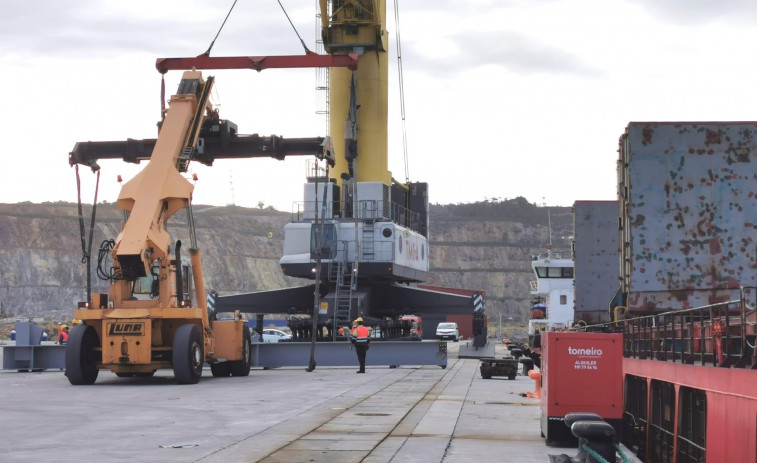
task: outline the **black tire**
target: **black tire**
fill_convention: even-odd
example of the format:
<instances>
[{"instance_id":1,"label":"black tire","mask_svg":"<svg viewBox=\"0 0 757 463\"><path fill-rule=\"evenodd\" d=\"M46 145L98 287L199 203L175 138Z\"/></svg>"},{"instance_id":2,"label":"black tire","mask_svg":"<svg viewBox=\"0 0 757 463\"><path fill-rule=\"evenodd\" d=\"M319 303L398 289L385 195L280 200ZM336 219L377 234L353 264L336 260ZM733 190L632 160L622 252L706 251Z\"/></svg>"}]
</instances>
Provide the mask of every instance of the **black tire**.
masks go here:
<instances>
[{"instance_id":1,"label":"black tire","mask_svg":"<svg viewBox=\"0 0 757 463\"><path fill-rule=\"evenodd\" d=\"M72 385L89 385L94 384L99 372L97 365L99 358L98 352L95 350L99 343L96 331L93 327L82 325L76 325L70 332L65 354L65 362L66 370L65 374Z\"/></svg>"},{"instance_id":2,"label":"black tire","mask_svg":"<svg viewBox=\"0 0 757 463\"><path fill-rule=\"evenodd\" d=\"M116 376L120 378L134 377L134 373L119 372L115 372Z\"/></svg>"},{"instance_id":3,"label":"black tire","mask_svg":"<svg viewBox=\"0 0 757 463\"><path fill-rule=\"evenodd\" d=\"M515 380L515 375L511 375L507 378L509 378L509 380Z\"/></svg>"},{"instance_id":4,"label":"black tire","mask_svg":"<svg viewBox=\"0 0 757 463\"><path fill-rule=\"evenodd\" d=\"M441 365L442 370L443 369L446 369L447 365Z\"/></svg>"},{"instance_id":5,"label":"black tire","mask_svg":"<svg viewBox=\"0 0 757 463\"><path fill-rule=\"evenodd\" d=\"M174 334L172 358L174 375L178 384L196 384L199 380L202 374L202 369L204 362L204 353L202 336L199 328L193 324L180 325Z\"/></svg>"},{"instance_id":6,"label":"black tire","mask_svg":"<svg viewBox=\"0 0 757 463\"><path fill-rule=\"evenodd\" d=\"M221 362L217 363L211 364L210 365L211 372L213 377L227 377L231 374L229 366L229 362Z\"/></svg>"},{"instance_id":7,"label":"black tire","mask_svg":"<svg viewBox=\"0 0 757 463\"><path fill-rule=\"evenodd\" d=\"M232 376L240 377L245 376L249 376L251 364L251 339L249 331L245 329L243 330L242 343L242 353L243 357L241 360L237 361L228 362L230 372Z\"/></svg>"}]
</instances>

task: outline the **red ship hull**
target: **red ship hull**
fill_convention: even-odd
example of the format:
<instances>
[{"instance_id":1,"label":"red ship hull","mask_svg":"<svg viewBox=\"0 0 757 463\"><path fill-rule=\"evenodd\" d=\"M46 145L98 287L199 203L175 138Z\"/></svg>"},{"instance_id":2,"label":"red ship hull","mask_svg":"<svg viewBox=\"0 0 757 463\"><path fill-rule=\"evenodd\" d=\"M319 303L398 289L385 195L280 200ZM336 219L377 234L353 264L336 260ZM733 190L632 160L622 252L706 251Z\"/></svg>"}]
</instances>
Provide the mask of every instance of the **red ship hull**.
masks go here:
<instances>
[{"instance_id":1,"label":"red ship hull","mask_svg":"<svg viewBox=\"0 0 757 463\"><path fill-rule=\"evenodd\" d=\"M635 381L645 381L647 394L645 398L636 388L636 397L629 397L630 388L626 388L626 411L624 419L626 430L643 427L641 433L624 432L623 440L627 447L643 450L646 455L639 455L644 461L682 463L705 461L714 462L757 462L757 371L752 369L724 368L628 358L623 359L624 384L628 385ZM648 407L646 417L635 416L628 408L629 400L636 400ZM693 395L704 397L704 403L692 406L684 397ZM658 400L654 394L664 395L664 390L672 388L673 396L667 395L665 400Z\"/></svg>"}]
</instances>

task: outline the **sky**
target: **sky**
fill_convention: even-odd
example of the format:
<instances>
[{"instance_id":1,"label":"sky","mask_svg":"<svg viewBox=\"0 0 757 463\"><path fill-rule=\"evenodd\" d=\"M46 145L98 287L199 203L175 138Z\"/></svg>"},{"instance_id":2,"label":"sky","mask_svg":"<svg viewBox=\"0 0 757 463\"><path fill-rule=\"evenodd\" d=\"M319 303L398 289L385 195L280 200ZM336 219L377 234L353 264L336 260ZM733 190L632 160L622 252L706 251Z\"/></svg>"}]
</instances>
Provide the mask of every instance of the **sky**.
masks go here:
<instances>
[{"instance_id":1,"label":"sky","mask_svg":"<svg viewBox=\"0 0 757 463\"><path fill-rule=\"evenodd\" d=\"M408 171L404 166L395 41L394 2L388 1L390 49L389 166L395 179L428 182L430 202L443 204L523 197L534 203L567 207L577 200L615 200L618 139L630 121L757 121L757 1L741 0L398 0L402 49L407 136ZM76 201L75 173L66 160L76 142L154 138L160 109L160 74L153 68L156 58L196 56L206 51L234 0L118 0L3 0L0 20L0 83L5 91L0 119L3 135L0 175L0 203ZM328 135L325 122L318 114L315 70L278 69L259 72L248 70L206 72L217 76L213 100L223 117L237 123L240 133L305 137ZM198 174L193 203L257 207L260 203L288 212L302 197L307 162L301 157L281 161L264 159L217 161L212 168L193 164L190 172ZM276 0L239 0L212 50L211 56L303 54L303 48ZM314 50L316 33L315 0L280 0L308 47ZM131 178L141 167L118 161L104 161L98 201L115 202L120 188L116 177ZM94 175L82 170L83 202L93 202ZM181 72L166 74L167 96L175 91Z\"/></svg>"}]
</instances>

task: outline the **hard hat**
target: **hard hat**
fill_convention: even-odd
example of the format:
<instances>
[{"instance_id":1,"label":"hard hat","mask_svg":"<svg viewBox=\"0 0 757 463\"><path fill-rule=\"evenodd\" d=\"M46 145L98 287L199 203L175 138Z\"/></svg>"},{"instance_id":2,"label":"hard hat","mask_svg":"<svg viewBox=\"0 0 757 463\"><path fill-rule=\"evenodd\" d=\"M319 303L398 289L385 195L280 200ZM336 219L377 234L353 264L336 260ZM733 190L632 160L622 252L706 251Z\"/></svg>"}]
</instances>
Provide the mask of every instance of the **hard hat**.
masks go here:
<instances>
[{"instance_id":1,"label":"hard hat","mask_svg":"<svg viewBox=\"0 0 757 463\"><path fill-rule=\"evenodd\" d=\"M353 321L356 323L362 323L363 321L364 320L360 317L359 317Z\"/></svg>"},{"instance_id":2,"label":"hard hat","mask_svg":"<svg viewBox=\"0 0 757 463\"><path fill-rule=\"evenodd\" d=\"M68 326L64 324L62 326L61 324L61 329L65 329L69 327Z\"/></svg>"},{"instance_id":3,"label":"hard hat","mask_svg":"<svg viewBox=\"0 0 757 463\"><path fill-rule=\"evenodd\" d=\"M80 325L82 324L81 320L75 319L74 319L72 323L74 325Z\"/></svg>"}]
</instances>

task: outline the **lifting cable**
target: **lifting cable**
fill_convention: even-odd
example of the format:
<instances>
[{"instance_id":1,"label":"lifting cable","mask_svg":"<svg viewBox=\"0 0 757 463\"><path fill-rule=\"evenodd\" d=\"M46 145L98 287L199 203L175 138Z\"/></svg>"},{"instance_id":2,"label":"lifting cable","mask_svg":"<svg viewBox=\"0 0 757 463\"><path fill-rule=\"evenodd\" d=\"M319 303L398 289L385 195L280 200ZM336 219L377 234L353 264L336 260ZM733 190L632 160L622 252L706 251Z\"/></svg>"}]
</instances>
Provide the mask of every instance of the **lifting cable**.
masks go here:
<instances>
[{"instance_id":1,"label":"lifting cable","mask_svg":"<svg viewBox=\"0 0 757 463\"><path fill-rule=\"evenodd\" d=\"M85 230L81 194L81 184L79 170L79 165L75 164L77 188L78 208L78 214L80 229L80 236L82 248L82 258L81 262L86 265L87 279L87 302L91 302L91 275L90 262L94 228L95 224L97 200L100 176L100 169L97 170L95 191L91 217L88 243L85 238Z\"/></svg>"},{"instance_id":2,"label":"lifting cable","mask_svg":"<svg viewBox=\"0 0 757 463\"><path fill-rule=\"evenodd\" d=\"M216 40L220 34L238 0L234 0L234 1L231 7L217 33L213 40L211 42L207 50L205 51L204 55L209 55L213 47Z\"/></svg>"},{"instance_id":3,"label":"lifting cable","mask_svg":"<svg viewBox=\"0 0 757 463\"><path fill-rule=\"evenodd\" d=\"M396 35L396 43L398 66L399 89L402 127L403 151L404 156L405 178L406 183L409 183L409 167L408 160L407 139L406 122L405 109L404 92L403 71L401 47L398 0L394 0L395 23Z\"/></svg>"},{"instance_id":4,"label":"lifting cable","mask_svg":"<svg viewBox=\"0 0 757 463\"><path fill-rule=\"evenodd\" d=\"M226 23L238 0L234 0L234 1L221 25L218 31L213 39L210 44L208 48L201 56L205 55L205 57L209 55L215 43ZM161 85L161 122L165 115L166 108L165 101L165 72L162 72Z\"/></svg>"},{"instance_id":5,"label":"lifting cable","mask_svg":"<svg viewBox=\"0 0 757 463\"><path fill-rule=\"evenodd\" d=\"M280 0L277 0L280 6L286 17L300 41L306 52L310 52L310 51L294 25Z\"/></svg>"}]
</instances>

